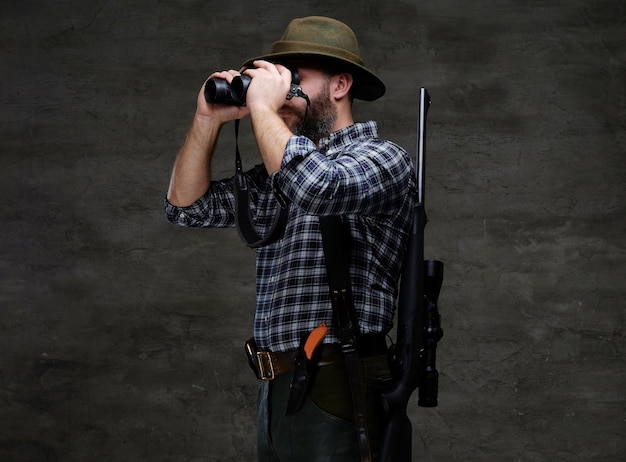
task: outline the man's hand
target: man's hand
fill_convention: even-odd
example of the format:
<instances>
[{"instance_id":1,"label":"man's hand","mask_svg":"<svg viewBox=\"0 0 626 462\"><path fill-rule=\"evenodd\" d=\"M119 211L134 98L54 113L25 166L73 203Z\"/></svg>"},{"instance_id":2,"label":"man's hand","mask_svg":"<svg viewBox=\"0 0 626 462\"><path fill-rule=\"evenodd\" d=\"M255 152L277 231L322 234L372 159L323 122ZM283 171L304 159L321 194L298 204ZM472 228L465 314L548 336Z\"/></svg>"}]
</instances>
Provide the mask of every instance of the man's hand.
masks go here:
<instances>
[{"instance_id":1,"label":"man's hand","mask_svg":"<svg viewBox=\"0 0 626 462\"><path fill-rule=\"evenodd\" d=\"M289 92L291 85L292 75L290 70L284 66L260 60L253 62L254 68L246 69L244 73L252 78L247 94L246 104L250 112L259 111L270 111L276 113L284 105L286 97Z\"/></svg>"}]
</instances>

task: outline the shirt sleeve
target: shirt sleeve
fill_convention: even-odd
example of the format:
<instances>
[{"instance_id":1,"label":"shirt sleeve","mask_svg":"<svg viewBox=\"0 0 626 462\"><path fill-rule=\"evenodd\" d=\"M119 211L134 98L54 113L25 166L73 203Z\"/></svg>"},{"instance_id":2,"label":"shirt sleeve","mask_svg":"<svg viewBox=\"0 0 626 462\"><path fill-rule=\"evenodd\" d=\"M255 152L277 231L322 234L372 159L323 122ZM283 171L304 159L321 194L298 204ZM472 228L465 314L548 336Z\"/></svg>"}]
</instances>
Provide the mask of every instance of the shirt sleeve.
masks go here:
<instances>
[{"instance_id":1,"label":"shirt sleeve","mask_svg":"<svg viewBox=\"0 0 626 462\"><path fill-rule=\"evenodd\" d=\"M292 136L286 146L281 164L281 168L270 177L273 192L280 205L284 207L291 202L290 197L284 193L281 185L286 181L285 177L288 175L287 170L298 164L300 160L306 157L310 154L317 151L316 145L308 138L301 136Z\"/></svg>"},{"instance_id":2,"label":"shirt sleeve","mask_svg":"<svg viewBox=\"0 0 626 462\"><path fill-rule=\"evenodd\" d=\"M273 175L272 183L275 194L284 201L290 201L312 215L347 214L355 213L369 215L381 214L388 215L396 213L411 184L412 166L409 156L403 149L391 142L376 138L358 140L345 146L340 152L327 157L307 138L294 136L288 141L280 170Z\"/></svg>"},{"instance_id":3,"label":"shirt sleeve","mask_svg":"<svg viewBox=\"0 0 626 462\"><path fill-rule=\"evenodd\" d=\"M169 221L180 226L191 227L225 228L234 226L235 222L234 215L234 195L231 180L222 180L218 181L212 181L208 191L191 205L183 207L172 205L165 197L164 202L165 213Z\"/></svg>"},{"instance_id":4,"label":"shirt sleeve","mask_svg":"<svg viewBox=\"0 0 626 462\"><path fill-rule=\"evenodd\" d=\"M211 181L208 191L191 205L184 207L173 206L165 197L164 202L165 213L169 221L180 226L189 227L222 228L230 228L235 226L235 194L233 182L233 177L224 179ZM260 164L255 166L246 172L246 179L249 192L250 206L252 212L256 213L258 202L268 178L264 165Z\"/></svg>"}]
</instances>

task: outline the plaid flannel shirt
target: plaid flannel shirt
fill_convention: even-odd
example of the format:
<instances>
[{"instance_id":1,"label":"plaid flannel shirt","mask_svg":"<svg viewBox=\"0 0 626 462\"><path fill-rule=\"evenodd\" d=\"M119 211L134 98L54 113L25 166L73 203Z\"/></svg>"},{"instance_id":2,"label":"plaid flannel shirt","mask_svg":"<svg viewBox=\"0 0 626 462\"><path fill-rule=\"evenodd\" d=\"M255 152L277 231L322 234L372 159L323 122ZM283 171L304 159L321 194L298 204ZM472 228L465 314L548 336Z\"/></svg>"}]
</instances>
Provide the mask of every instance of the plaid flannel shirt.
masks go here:
<instances>
[{"instance_id":1,"label":"plaid flannel shirt","mask_svg":"<svg viewBox=\"0 0 626 462\"><path fill-rule=\"evenodd\" d=\"M376 122L356 124L333 133L317 146L305 137L293 136L287 144L280 170L269 177L263 165L258 165L246 173L252 196L251 207L259 234L267 233L279 201L291 204L289 220L282 239L273 244L257 249L257 293L254 335L259 347L277 352L291 350L298 346L302 337L323 322L332 328L325 342L337 342L332 326L332 313L319 225L319 215L344 215L349 223L351 238L351 284L361 333L387 333L392 326L398 282L403 256L411 226L416 187L413 165L406 151L393 143L378 138ZM235 223L232 179L212 181L208 193L188 207L176 207L165 201L165 209L169 220L181 226L206 227L233 227Z\"/></svg>"}]
</instances>

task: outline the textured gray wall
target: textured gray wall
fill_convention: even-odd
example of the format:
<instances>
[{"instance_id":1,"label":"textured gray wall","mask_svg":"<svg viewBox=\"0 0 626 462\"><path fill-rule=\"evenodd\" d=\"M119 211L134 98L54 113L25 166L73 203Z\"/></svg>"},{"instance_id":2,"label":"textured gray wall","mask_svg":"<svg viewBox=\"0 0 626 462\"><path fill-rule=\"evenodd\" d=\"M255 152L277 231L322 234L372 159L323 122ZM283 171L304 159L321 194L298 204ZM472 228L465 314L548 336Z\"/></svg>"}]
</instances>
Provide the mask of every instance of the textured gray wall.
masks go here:
<instances>
[{"instance_id":1,"label":"textured gray wall","mask_svg":"<svg viewBox=\"0 0 626 462\"><path fill-rule=\"evenodd\" d=\"M445 333L439 349L440 407L433 409L412 408L416 461L623 461L626 452L625 291L626 270L625 147L625 3L621 0L325 1L296 2L243 0L232 2L178 0L165 2L68 0L3 2L0 7L0 126L2 179L0 186L0 457L1 461L253 461L255 384L242 355L242 342L250 335L254 300L254 257L233 232L179 229L166 222L161 205L173 159L191 120L197 91L206 75L267 50L293 16L327 14L350 23L358 33L367 63L388 83L388 95L378 102L356 104L359 119L378 118L384 135L414 150L417 88L427 86L433 100L429 115L427 182L427 256L447 263L440 305ZM233 135L225 129L216 171L228 175L233 169ZM243 132L244 163L251 165L257 158L247 129Z\"/></svg>"}]
</instances>

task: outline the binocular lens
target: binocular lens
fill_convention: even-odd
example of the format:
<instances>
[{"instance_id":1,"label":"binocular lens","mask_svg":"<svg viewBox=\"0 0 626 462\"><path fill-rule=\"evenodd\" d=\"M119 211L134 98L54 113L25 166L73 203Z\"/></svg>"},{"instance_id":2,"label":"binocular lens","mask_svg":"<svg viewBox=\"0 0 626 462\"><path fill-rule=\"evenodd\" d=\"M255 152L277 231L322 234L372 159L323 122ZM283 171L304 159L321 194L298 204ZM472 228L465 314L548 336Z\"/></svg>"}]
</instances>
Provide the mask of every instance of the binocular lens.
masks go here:
<instances>
[{"instance_id":1,"label":"binocular lens","mask_svg":"<svg viewBox=\"0 0 626 462\"><path fill-rule=\"evenodd\" d=\"M213 78L208 80L205 86L205 98L208 103L212 103L221 102L225 101L229 95L229 86L226 80Z\"/></svg>"},{"instance_id":2,"label":"binocular lens","mask_svg":"<svg viewBox=\"0 0 626 462\"><path fill-rule=\"evenodd\" d=\"M251 81L251 77L244 75L233 78L231 85L231 94L234 101L243 104L245 103L247 90Z\"/></svg>"}]
</instances>

